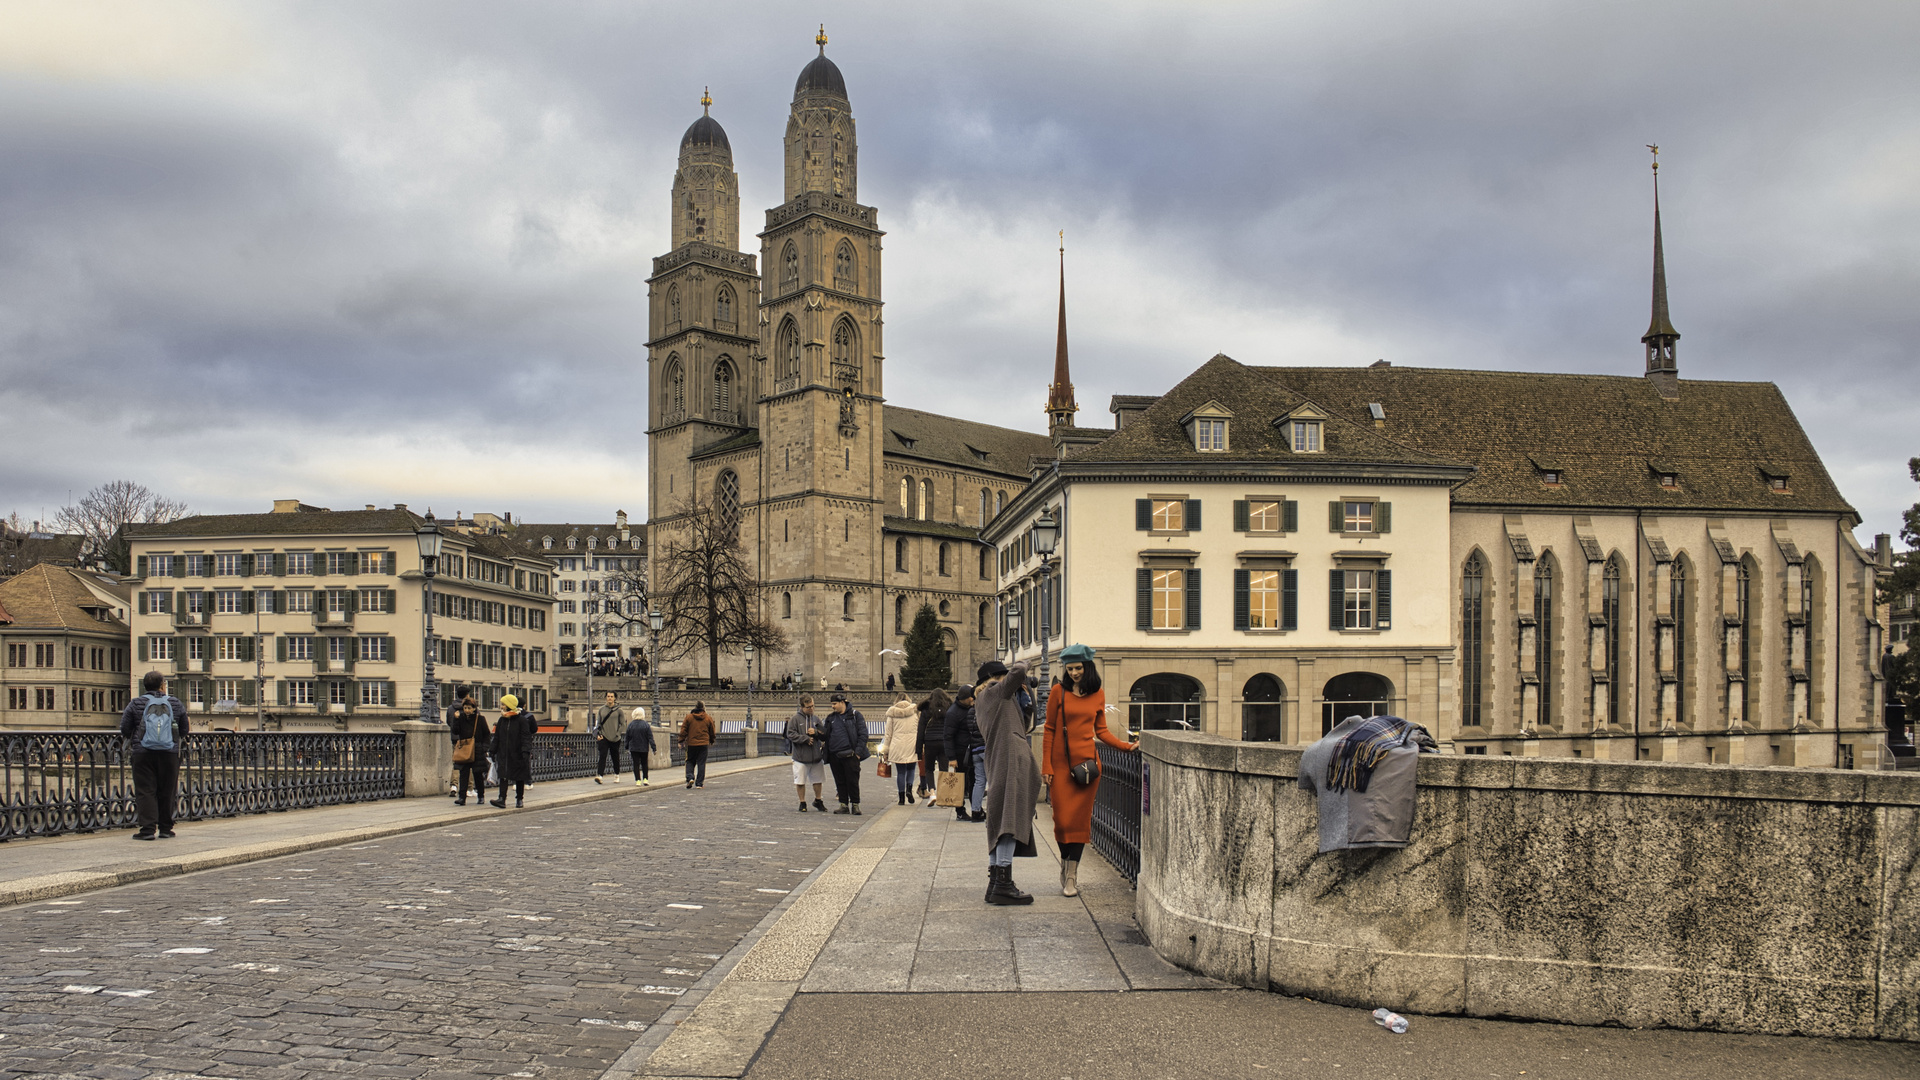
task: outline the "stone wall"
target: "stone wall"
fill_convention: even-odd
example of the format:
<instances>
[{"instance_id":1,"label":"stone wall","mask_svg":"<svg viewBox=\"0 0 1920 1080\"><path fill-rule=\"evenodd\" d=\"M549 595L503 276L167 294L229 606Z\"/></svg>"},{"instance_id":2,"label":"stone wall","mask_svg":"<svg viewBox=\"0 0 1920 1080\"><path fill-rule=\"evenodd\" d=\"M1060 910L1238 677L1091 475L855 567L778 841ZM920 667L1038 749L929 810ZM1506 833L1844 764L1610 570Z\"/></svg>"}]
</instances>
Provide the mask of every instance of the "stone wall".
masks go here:
<instances>
[{"instance_id":1,"label":"stone wall","mask_svg":"<svg viewBox=\"0 0 1920 1080\"><path fill-rule=\"evenodd\" d=\"M1295 784L1301 750L1177 732L1149 732L1150 802L1143 824L1137 917L1157 951L1175 963L1233 983L1352 1005L1427 1013L1777 1034L1920 1040L1920 784L1920 776L1829 770L1434 755L1421 759L1414 842L1407 849L1317 853L1315 801Z\"/></svg>"}]
</instances>

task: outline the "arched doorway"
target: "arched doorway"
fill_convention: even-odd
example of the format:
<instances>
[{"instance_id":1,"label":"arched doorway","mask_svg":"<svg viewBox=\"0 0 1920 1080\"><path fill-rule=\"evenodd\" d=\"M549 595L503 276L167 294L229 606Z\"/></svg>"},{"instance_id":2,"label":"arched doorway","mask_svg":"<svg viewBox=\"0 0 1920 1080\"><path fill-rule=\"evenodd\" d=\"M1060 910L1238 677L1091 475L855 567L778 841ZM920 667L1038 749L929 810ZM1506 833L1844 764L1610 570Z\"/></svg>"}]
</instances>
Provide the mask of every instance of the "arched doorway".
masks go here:
<instances>
[{"instance_id":1,"label":"arched doorway","mask_svg":"<svg viewBox=\"0 0 1920 1080\"><path fill-rule=\"evenodd\" d=\"M1323 689L1323 735L1331 731L1336 724L1353 715L1368 717L1388 714L1394 690L1391 682L1382 676L1366 672L1349 672L1329 680Z\"/></svg>"},{"instance_id":2,"label":"arched doorway","mask_svg":"<svg viewBox=\"0 0 1920 1080\"><path fill-rule=\"evenodd\" d=\"M1261 672L1248 680L1242 691L1242 741L1279 742L1282 738L1285 686L1275 675Z\"/></svg>"},{"instance_id":3,"label":"arched doorway","mask_svg":"<svg viewBox=\"0 0 1920 1080\"><path fill-rule=\"evenodd\" d=\"M1175 673L1155 673L1134 682L1129 693L1129 726L1131 731L1173 729L1200 730L1203 690L1199 682L1187 676Z\"/></svg>"}]
</instances>

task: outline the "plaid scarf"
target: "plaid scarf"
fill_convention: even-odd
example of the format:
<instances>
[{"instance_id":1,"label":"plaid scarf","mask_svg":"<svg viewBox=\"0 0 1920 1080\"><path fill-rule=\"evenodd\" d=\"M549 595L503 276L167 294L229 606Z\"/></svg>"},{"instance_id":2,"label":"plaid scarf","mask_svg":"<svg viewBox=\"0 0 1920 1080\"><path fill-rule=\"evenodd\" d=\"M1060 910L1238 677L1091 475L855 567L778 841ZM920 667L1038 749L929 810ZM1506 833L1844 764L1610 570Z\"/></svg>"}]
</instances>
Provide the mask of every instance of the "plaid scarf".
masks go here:
<instances>
[{"instance_id":1,"label":"plaid scarf","mask_svg":"<svg viewBox=\"0 0 1920 1080\"><path fill-rule=\"evenodd\" d=\"M1343 738L1328 766L1326 789L1333 791L1353 790L1363 792L1367 790L1372 770L1395 748L1411 744L1426 752L1437 751L1437 745L1422 725L1394 716L1378 716L1366 720Z\"/></svg>"}]
</instances>

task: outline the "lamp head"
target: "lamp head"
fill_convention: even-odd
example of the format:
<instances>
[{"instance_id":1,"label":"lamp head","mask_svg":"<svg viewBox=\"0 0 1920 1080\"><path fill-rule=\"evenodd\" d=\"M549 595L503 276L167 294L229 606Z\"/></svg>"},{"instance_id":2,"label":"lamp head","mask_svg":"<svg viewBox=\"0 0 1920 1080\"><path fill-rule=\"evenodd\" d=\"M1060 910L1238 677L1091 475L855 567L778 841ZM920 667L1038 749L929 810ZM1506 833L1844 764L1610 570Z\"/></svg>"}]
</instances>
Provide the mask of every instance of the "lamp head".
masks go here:
<instances>
[{"instance_id":1,"label":"lamp head","mask_svg":"<svg viewBox=\"0 0 1920 1080\"><path fill-rule=\"evenodd\" d=\"M664 622L664 615L658 610L649 611L648 618L648 622L652 632L657 633L663 628Z\"/></svg>"},{"instance_id":2,"label":"lamp head","mask_svg":"<svg viewBox=\"0 0 1920 1080\"><path fill-rule=\"evenodd\" d=\"M1051 555L1055 549L1059 538L1059 525L1050 510L1042 513L1032 527L1033 544L1035 552L1043 556Z\"/></svg>"}]
</instances>

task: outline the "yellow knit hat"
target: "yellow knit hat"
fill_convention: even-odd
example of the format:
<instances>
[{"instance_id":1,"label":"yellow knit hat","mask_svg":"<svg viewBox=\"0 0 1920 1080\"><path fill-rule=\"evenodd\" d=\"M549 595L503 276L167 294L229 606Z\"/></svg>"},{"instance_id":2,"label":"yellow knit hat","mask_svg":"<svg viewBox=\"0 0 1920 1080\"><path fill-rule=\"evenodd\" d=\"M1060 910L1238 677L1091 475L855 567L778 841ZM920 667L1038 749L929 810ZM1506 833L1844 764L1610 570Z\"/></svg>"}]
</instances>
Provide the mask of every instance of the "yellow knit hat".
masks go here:
<instances>
[{"instance_id":1,"label":"yellow knit hat","mask_svg":"<svg viewBox=\"0 0 1920 1080\"><path fill-rule=\"evenodd\" d=\"M503 708L507 710L517 710L519 703L518 698L512 694L506 694L501 697L500 701Z\"/></svg>"}]
</instances>

